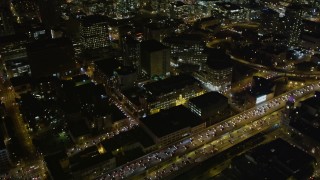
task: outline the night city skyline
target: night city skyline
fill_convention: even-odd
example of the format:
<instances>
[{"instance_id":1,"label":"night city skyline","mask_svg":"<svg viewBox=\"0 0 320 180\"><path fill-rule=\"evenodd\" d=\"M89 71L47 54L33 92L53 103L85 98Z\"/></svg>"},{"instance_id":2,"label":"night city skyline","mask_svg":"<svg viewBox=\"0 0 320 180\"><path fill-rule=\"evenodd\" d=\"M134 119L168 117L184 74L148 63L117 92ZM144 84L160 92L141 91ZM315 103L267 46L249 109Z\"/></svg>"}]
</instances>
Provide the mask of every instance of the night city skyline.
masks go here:
<instances>
[{"instance_id":1,"label":"night city skyline","mask_svg":"<svg viewBox=\"0 0 320 180\"><path fill-rule=\"evenodd\" d=\"M0 179L57 180L114 180L125 179L136 180L181 179L200 180L210 179L219 180L320 180L320 0L1 0L0 8Z\"/></svg>"}]
</instances>

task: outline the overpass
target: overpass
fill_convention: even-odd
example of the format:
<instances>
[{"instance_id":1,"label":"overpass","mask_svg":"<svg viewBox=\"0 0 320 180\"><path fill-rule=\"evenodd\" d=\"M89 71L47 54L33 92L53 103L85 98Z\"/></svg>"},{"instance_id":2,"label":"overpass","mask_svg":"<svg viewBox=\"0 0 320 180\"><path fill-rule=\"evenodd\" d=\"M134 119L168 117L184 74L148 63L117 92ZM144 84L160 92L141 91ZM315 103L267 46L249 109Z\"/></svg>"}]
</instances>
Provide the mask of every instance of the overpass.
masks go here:
<instances>
[{"instance_id":1,"label":"overpass","mask_svg":"<svg viewBox=\"0 0 320 180\"><path fill-rule=\"evenodd\" d=\"M206 128L200 132L189 137L187 137L193 139L192 144L193 148L198 148L213 141L212 139L206 140L199 139L199 137L208 137L208 133L214 132L214 136L218 135L229 134L236 130L240 127L244 127L249 124L277 111L285 106L287 100L291 95L295 98L300 98L304 96L309 95L316 90L320 90L320 80L312 83L307 84L297 89L292 90L274 98L268 101L266 101L254 107L211 126ZM177 151L181 152L173 155L180 156L188 152L187 148L183 150L183 148L179 145L184 142L182 140L168 147L150 153L146 155L136 159L124 165L118 167L106 173L97 179L128 178L144 173L148 170L160 164L164 161L170 160L173 156L171 152L173 147L179 147ZM130 171L126 170L129 166ZM159 157L161 157L159 161Z\"/></svg>"}]
</instances>

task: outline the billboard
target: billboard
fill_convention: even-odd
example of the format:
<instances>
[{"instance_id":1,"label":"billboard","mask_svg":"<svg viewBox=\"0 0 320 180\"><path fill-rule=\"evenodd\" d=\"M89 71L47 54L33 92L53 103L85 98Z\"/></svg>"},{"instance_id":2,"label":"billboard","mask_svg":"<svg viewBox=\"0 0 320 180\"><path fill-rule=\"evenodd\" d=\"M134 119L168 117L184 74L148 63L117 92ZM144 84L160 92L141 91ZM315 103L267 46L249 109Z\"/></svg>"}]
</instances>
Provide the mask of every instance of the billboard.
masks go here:
<instances>
[{"instance_id":1,"label":"billboard","mask_svg":"<svg viewBox=\"0 0 320 180\"><path fill-rule=\"evenodd\" d=\"M256 98L256 104L258 104L265 101L267 99L267 95L263 95Z\"/></svg>"}]
</instances>

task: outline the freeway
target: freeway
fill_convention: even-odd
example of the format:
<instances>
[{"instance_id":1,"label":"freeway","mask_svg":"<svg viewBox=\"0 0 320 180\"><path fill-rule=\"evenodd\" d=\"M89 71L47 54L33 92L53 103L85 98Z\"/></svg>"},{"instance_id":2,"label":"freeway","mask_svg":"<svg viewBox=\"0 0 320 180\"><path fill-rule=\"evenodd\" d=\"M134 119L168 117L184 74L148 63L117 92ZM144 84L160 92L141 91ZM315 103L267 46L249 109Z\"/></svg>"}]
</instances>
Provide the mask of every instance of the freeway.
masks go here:
<instances>
[{"instance_id":1,"label":"freeway","mask_svg":"<svg viewBox=\"0 0 320 180\"><path fill-rule=\"evenodd\" d=\"M264 130L268 129L268 128L280 123L281 113L278 111L254 122L241 127L228 133L222 135L209 143L205 144L199 148L192 151L181 157L176 158L171 161L166 163L166 165L159 168L154 169L153 171L149 171L144 179L164 179L162 178L170 179L177 175L177 171L180 169L182 170L188 168L188 166L196 166L197 164L202 162L218 153L223 151L241 142L246 139L255 135Z\"/></svg>"},{"instance_id":2,"label":"freeway","mask_svg":"<svg viewBox=\"0 0 320 180\"><path fill-rule=\"evenodd\" d=\"M274 67L270 67L259 64L249 62L249 61L236 57L231 54L229 54L231 59L232 59L247 66L251 67L255 69L269 71L273 73L277 73L279 76L296 77L304 77L317 78L320 76L320 72L318 71L300 71L296 69L294 71L290 71L283 69Z\"/></svg>"},{"instance_id":3,"label":"freeway","mask_svg":"<svg viewBox=\"0 0 320 180\"><path fill-rule=\"evenodd\" d=\"M306 85L298 89L293 90L276 97L268 101L259 104L254 107L207 128L200 132L189 137L190 141L185 145L185 139L166 148L152 152L148 154L130 162L124 165L118 167L103 175L98 179L117 179L128 178L146 172L146 170L151 168L163 162L170 160L174 156L179 156L185 154L190 151L191 148L198 148L212 141L212 137L218 136L232 132L240 127L246 127L247 125L284 107L286 102L290 96L296 98L300 98L313 92L320 89L320 82L316 80L316 82Z\"/></svg>"}]
</instances>

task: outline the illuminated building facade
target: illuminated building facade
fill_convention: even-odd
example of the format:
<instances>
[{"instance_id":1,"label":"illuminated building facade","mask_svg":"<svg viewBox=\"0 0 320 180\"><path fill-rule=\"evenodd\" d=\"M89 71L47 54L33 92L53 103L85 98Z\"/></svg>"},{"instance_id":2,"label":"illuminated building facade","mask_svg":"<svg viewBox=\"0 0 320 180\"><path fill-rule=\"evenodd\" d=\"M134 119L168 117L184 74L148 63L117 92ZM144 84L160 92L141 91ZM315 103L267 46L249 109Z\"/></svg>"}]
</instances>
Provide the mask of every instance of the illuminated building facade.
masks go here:
<instances>
[{"instance_id":1,"label":"illuminated building facade","mask_svg":"<svg viewBox=\"0 0 320 180\"><path fill-rule=\"evenodd\" d=\"M228 2L222 2L220 3L215 3L219 6L217 9L216 13L221 14L223 17L228 18L234 20L247 20L249 17L249 13L250 13L248 9Z\"/></svg>"},{"instance_id":2,"label":"illuminated building facade","mask_svg":"<svg viewBox=\"0 0 320 180\"><path fill-rule=\"evenodd\" d=\"M191 76L183 74L178 76L173 76L163 80L147 84L144 87L147 93L145 105L151 114L157 113L162 109L166 109L186 103L190 98L196 97L205 93L205 90L201 86L199 82Z\"/></svg>"},{"instance_id":3,"label":"illuminated building facade","mask_svg":"<svg viewBox=\"0 0 320 180\"><path fill-rule=\"evenodd\" d=\"M108 46L108 28L107 23L104 17L96 15L91 15L93 16L88 16L83 19L82 20L80 24L80 31L81 41L85 49L93 49L102 48Z\"/></svg>"},{"instance_id":4,"label":"illuminated building facade","mask_svg":"<svg viewBox=\"0 0 320 180\"><path fill-rule=\"evenodd\" d=\"M226 58L225 61L219 61L211 60L209 57L206 64L203 68L203 72L202 74L206 82L210 83L213 90L218 91L223 91L227 89L231 86L232 78L233 67L231 63Z\"/></svg>"},{"instance_id":5,"label":"illuminated building facade","mask_svg":"<svg viewBox=\"0 0 320 180\"><path fill-rule=\"evenodd\" d=\"M257 76L253 76L252 79L252 85L249 91L246 96L246 102L248 107L252 107L253 106L261 103L271 99L274 97L275 88L275 84L271 81L262 77Z\"/></svg>"},{"instance_id":6,"label":"illuminated building facade","mask_svg":"<svg viewBox=\"0 0 320 180\"><path fill-rule=\"evenodd\" d=\"M206 119L213 116L217 115L222 114L225 109L229 107L228 104L228 98L221 94L215 91L211 91L213 92L209 92L197 97L195 97L189 100L188 105L188 106L192 112L200 116L202 120L203 119Z\"/></svg>"},{"instance_id":7,"label":"illuminated building facade","mask_svg":"<svg viewBox=\"0 0 320 180\"><path fill-rule=\"evenodd\" d=\"M173 60L176 60L177 64L182 63L201 65L206 61L207 57L207 55L202 53L204 49L205 45L203 38L201 35L193 34L183 34L183 35L167 37L163 39L163 43L167 46L170 47L171 52L171 56Z\"/></svg>"},{"instance_id":8,"label":"illuminated building facade","mask_svg":"<svg viewBox=\"0 0 320 180\"><path fill-rule=\"evenodd\" d=\"M286 16L285 29L288 34L288 44L291 45L296 45L299 41L302 29L302 22L303 8L300 6L296 4L292 4L291 6L287 7L285 15Z\"/></svg>"},{"instance_id":9,"label":"illuminated building facade","mask_svg":"<svg viewBox=\"0 0 320 180\"><path fill-rule=\"evenodd\" d=\"M26 58L21 58L23 59L17 59L9 61L6 61L5 63L7 71L7 77L9 78L21 76L28 75L30 76L31 75L31 71L30 66Z\"/></svg>"},{"instance_id":10,"label":"illuminated building facade","mask_svg":"<svg viewBox=\"0 0 320 180\"><path fill-rule=\"evenodd\" d=\"M123 18L127 18L130 13L134 12L138 9L138 5L139 5L137 1L139 0L116 0L114 4L114 7L117 17L121 16Z\"/></svg>"}]
</instances>

